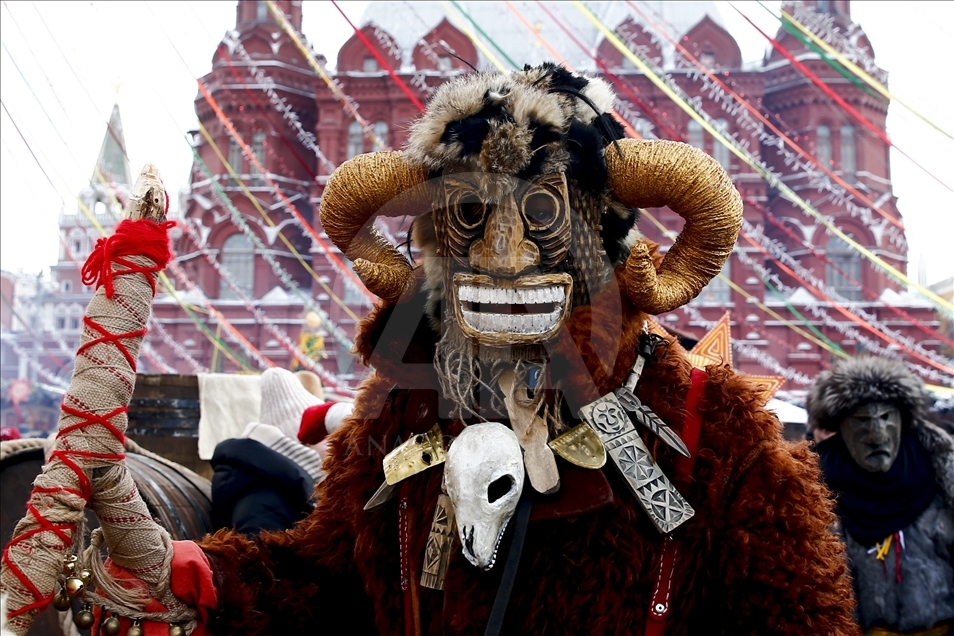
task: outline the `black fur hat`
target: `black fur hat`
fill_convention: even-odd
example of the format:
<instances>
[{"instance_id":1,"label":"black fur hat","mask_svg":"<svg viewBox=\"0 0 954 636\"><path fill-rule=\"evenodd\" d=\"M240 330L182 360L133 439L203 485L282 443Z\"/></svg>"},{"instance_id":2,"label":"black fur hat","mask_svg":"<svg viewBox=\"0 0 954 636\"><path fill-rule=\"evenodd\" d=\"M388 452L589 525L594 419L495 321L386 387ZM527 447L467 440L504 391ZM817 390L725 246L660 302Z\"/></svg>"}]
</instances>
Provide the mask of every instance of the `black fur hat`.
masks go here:
<instances>
[{"instance_id":1,"label":"black fur hat","mask_svg":"<svg viewBox=\"0 0 954 636\"><path fill-rule=\"evenodd\" d=\"M902 365L900 361L883 357L862 356L837 362L830 370L819 373L810 391L807 402L809 430L821 429L838 433L842 421L847 414L858 406L872 402L886 402L894 405L901 411L903 425L908 426L913 420L918 421L924 419L927 398L922 382Z\"/></svg>"}]
</instances>

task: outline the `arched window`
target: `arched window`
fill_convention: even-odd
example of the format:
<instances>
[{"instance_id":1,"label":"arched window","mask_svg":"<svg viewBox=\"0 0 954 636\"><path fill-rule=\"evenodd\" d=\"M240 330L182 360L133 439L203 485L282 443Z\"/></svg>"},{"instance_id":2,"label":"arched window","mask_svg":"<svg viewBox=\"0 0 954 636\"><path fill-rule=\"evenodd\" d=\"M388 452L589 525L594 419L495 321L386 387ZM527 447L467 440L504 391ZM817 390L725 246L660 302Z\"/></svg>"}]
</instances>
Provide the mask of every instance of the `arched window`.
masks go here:
<instances>
[{"instance_id":1,"label":"arched window","mask_svg":"<svg viewBox=\"0 0 954 636\"><path fill-rule=\"evenodd\" d=\"M820 125L817 129L817 134L816 157L821 164L830 165L832 158L831 133L829 127L825 125Z\"/></svg>"},{"instance_id":2,"label":"arched window","mask_svg":"<svg viewBox=\"0 0 954 636\"><path fill-rule=\"evenodd\" d=\"M260 22L268 21L269 17L269 12L265 1L261 0L258 0L256 4L256 20Z\"/></svg>"},{"instance_id":3,"label":"arched window","mask_svg":"<svg viewBox=\"0 0 954 636\"><path fill-rule=\"evenodd\" d=\"M351 158L363 152L363 131L361 126L356 120L349 125L348 130L347 158Z\"/></svg>"},{"instance_id":4,"label":"arched window","mask_svg":"<svg viewBox=\"0 0 954 636\"><path fill-rule=\"evenodd\" d=\"M72 282L69 280L63 280L61 283L61 288L63 293L67 294L71 293L72 289Z\"/></svg>"},{"instance_id":5,"label":"arched window","mask_svg":"<svg viewBox=\"0 0 954 636\"><path fill-rule=\"evenodd\" d=\"M86 238L80 229L74 229L70 234L70 248L73 258L77 259L81 259L85 258L87 254L86 243Z\"/></svg>"},{"instance_id":6,"label":"arched window","mask_svg":"<svg viewBox=\"0 0 954 636\"><path fill-rule=\"evenodd\" d=\"M264 168L265 164L265 146L266 134L263 132L257 132L253 135L252 144L252 153L259 165ZM263 182L262 176L254 162L250 162L250 172L253 176L252 183L256 186L261 186Z\"/></svg>"},{"instance_id":7,"label":"arched window","mask_svg":"<svg viewBox=\"0 0 954 636\"><path fill-rule=\"evenodd\" d=\"M854 177L856 170L856 149L854 131L853 127L846 124L840 128L840 144L842 171L846 177Z\"/></svg>"},{"instance_id":8,"label":"arched window","mask_svg":"<svg viewBox=\"0 0 954 636\"><path fill-rule=\"evenodd\" d=\"M231 276L232 281L245 295L251 297L253 293L254 283L254 247L252 243L244 234L238 233L228 236L223 245L221 255L221 263L223 267ZM236 299L237 296L223 278L220 283L219 298L224 299Z\"/></svg>"},{"instance_id":9,"label":"arched window","mask_svg":"<svg viewBox=\"0 0 954 636\"><path fill-rule=\"evenodd\" d=\"M54 324L56 330L61 332L66 330L67 320L67 311L65 306L57 305L54 312L55 313Z\"/></svg>"},{"instance_id":10,"label":"arched window","mask_svg":"<svg viewBox=\"0 0 954 636\"><path fill-rule=\"evenodd\" d=\"M726 145L715 139L713 141L713 157L727 172L730 168L730 150ZM724 136L728 137L728 123L726 119L721 118L716 121L716 127Z\"/></svg>"},{"instance_id":11,"label":"arched window","mask_svg":"<svg viewBox=\"0 0 954 636\"><path fill-rule=\"evenodd\" d=\"M832 263L826 266L826 276L828 285L846 300L853 301L859 301L863 299L859 283L861 279L861 255L856 251L844 240L837 236L832 236L828 242L827 249L827 258Z\"/></svg>"},{"instance_id":12,"label":"arched window","mask_svg":"<svg viewBox=\"0 0 954 636\"><path fill-rule=\"evenodd\" d=\"M688 143L693 146L700 149L704 149L704 136L702 127L700 123L694 120L691 120L688 125Z\"/></svg>"},{"instance_id":13,"label":"arched window","mask_svg":"<svg viewBox=\"0 0 954 636\"><path fill-rule=\"evenodd\" d=\"M72 305L69 311L70 315L69 322L69 329L72 331L76 331L80 330L84 311L82 306L77 305Z\"/></svg>"},{"instance_id":14,"label":"arched window","mask_svg":"<svg viewBox=\"0 0 954 636\"><path fill-rule=\"evenodd\" d=\"M243 158L242 151L236 140L230 138L229 143L228 162L235 173L239 175L243 174Z\"/></svg>"},{"instance_id":15,"label":"arched window","mask_svg":"<svg viewBox=\"0 0 954 636\"><path fill-rule=\"evenodd\" d=\"M379 121L374 124L373 129L375 135L386 147L388 144L388 124L383 121Z\"/></svg>"}]
</instances>

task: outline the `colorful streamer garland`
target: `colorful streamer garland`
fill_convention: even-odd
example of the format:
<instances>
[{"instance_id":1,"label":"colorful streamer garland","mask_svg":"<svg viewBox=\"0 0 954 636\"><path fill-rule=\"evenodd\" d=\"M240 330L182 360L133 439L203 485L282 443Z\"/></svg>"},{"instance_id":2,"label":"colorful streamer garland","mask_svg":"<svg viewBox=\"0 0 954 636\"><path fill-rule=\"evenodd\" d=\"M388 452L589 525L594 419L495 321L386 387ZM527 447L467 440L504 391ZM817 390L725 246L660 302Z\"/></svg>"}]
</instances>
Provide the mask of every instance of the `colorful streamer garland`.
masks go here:
<instances>
[{"instance_id":1,"label":"colorful streamer garland","mask_svg":"<svg viewBox=\"0 0 954 636\"><path fill-rule=\"evenodd\" d=\"M888 90L886 73L859 47L851 42L834 24L832 16L815 11L802 4L794 4L794 16L782 10L780 20L796 28L812 40L828 54L886 98L901 105L948 138L954 140L954 135L943 129ZM864 69L857 66L852 59L862 62ZM762 2L758 3L768 10Z\"/></svg>"},{"instance_id":2,"label":"colorful streamer garland","mask_svg":"<svg viewBox=\"0 0 954 636\"><path fill-rule=\"evenodd\" d=\"M742 145L733 138L724 134L710 117L695 106L676 84L669 79L660 76L661 71L655 70L645 61L635 54L586 7L577 0L571 2L581 14L593 23L614 46L636 66L661 90L715 139L726 146L731 152L757 172L798 207L844 241L868 260L901 284L915 289L948 315L954 316L954 304L942 298L932 291L912 281L904 274L886 262L834 225L832 221L817 211L812 205L801 198L773 171L761 161L752 156Z\"/></svg>"}]
</instances>

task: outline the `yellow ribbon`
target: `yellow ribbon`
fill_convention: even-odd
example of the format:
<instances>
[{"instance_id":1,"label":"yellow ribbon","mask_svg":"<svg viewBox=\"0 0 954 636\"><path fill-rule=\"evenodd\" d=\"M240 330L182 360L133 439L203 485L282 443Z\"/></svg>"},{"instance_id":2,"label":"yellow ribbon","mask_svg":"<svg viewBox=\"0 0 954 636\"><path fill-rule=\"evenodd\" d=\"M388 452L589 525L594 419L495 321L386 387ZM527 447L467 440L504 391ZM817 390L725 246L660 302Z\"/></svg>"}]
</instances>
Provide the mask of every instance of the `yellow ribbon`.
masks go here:
<instances>
[{"instance_id":1,"label":"yellow ribbon","mask_svg":"<svg viewBox=\"0 0 954 636\"><path fill-rule=\"evenodd\" d=\"M695 109L679 96L646 64L637 56L585 6L578 0L573 0L572 4L624 55L640 70L665 94L715 139L724 145L744 162L766 179L792 202L824 226L829 231L843 240L874 264L901 283L917 290L949 315L954 316L954 305L929 289L913 282L904 274L884 261L841 230L800 197L783 182L775 178L748 155L736 146L720 131L708 123Z\"/></svg>"},{"instance_id":2,"label":"yellow ribbon","mask_svg":"<svg viewBox=\"0 0 954 636\"><path fill-rule=\"evenodd\" d=\"M954 139L954 136L947 132L918 112L912 107L894 95L881 83L855 64L825 41L810 31L796 19L784 11L780 11L781 17L799 30L827 53L885 97L903 106L915 115L950 139ZM760 2L762 6L771 12L769 8Z\"/></svg>"},{"instance_id":3,"label":"yellow ribbon","mask_svg":"<svg viewBox=\"0 0 954 636\"><path fill-rule=\"evenodd\" d=\"M888 536L885 541L881 544L877 546L878 549L876 555L876 559L883 561L886 557L890 550L890 547L892 542L893 536Z\"/></svg>"}]
</instances>

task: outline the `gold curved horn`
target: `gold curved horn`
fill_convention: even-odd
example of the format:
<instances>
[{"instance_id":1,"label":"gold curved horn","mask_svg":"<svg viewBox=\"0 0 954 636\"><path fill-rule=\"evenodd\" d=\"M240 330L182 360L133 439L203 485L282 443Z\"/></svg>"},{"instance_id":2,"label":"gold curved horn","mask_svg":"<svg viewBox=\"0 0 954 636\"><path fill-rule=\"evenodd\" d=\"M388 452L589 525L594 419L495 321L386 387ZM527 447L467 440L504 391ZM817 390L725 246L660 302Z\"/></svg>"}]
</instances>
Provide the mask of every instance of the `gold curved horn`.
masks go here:
<instances>
[{"instance_id":1,"label":"gold curved horn","mask_svg":"<svg viewBox=\"0 0 954 636\"><path fill-rule=\"evenodd\" d=\"M685 226L656 272L645 242L638 242L631 250L625 266L626 290L631 301L639 308L652 314L664 313L685 304L698 295L706 284L718 274L731 253L741 226L743 207L741 198L725 170L713 159L700 150L684 143L669 141L644 141L629 139L617 142L621 152L608 145L605 156L609 175L609 187L615 199L628 207L649 208L667 206L686 220Z\"/></svg>"},{"instance_id":2,"label":"gold curved horn","mask_svg":"<svg viewBox=\"0 0 954 636\"><path fill-rule=\"evenodd\" d=\"M425 168L411 166L398 151L389 151L358 155L339 166L331 176L323 193L320 211L321 222L329 238L354 264L354 271L370 291L386 301L395 302L408 298L415 292L415 281L410 264L369 222L378 215L397 216L421 213L427 206L421 206L421 193L416 197L409 195L427 180Z\"/></svg>"}]
</instances>

